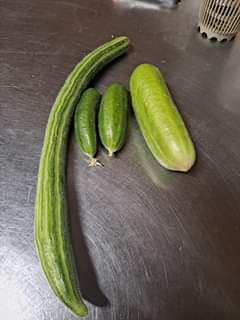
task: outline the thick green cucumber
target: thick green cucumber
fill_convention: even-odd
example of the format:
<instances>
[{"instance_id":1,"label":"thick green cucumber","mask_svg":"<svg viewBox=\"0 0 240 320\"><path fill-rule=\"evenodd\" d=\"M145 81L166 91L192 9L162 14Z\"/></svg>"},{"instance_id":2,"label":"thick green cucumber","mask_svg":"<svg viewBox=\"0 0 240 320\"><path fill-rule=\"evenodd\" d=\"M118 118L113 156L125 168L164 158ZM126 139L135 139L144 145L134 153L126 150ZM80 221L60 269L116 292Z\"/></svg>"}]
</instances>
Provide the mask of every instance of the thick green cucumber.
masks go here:
<instances>
[{"instance_id":1,"label":"thick green cucumber","mask_svg":"<svg viewBox=\"0 0 240 320\"><path fill-rule=\"evenodd\" d=\"M75 261L73 257L68 224L66 190L66 160L67 144L70 124L72 119L73 113L80 96L97 73L106 65L127 51L129 43L128 37L118 37L103 45L87 55L73 70L68 77L60 91L56 99L51 111L46 129L40 162L36 195L35 214L35 239L36 247L42 268L52 289L62 302L76 315L83 316L87 314L87 309L81 298L78 287L78 283L75 270Z\"/></svg>"},{"instance_id":2,"label":"thick green cucumber","mask_svg":"<svg viewBox=\"0 0 240 320\"><path fill-rule=\"evenodd\" d=\"M103 145L108 151L110 157L114 153L120 150L123 145L125 141L127 125L128 109L128 92L124 86L117 83L113 83L108 87L104 93L100 106L98 126L99 126L99 133L101 141Z\"/></svg>"},{"instance_id":3,"label":"thick green cucumber","mask_svg":"<svg viewBox=\"0 0 240 320\"><path fill-rule=\"evenodd\" d=\"M80 149L83 153L89 157L90 161L89 166L95 166L100 163L94 157L97 151L97 132L96 123L98 111L100 100L100 94L93 88L88 88L82 95L78 104L77 105L74 118L75 137Z\"/></svg>"},{"instance_id":4,"label":"thick green cucumber","mask_svg":"<svg viewBox=\"0 0 240 320\"><path fill-rule=\"evenodd\" d=\"M133 108L139 127L150 150L154 156L162 166L170 170L183 171L188 171L194 164L196 157L195 148L181 116L176 107L172 99L163 77L158 68L149 64L141 64L133 72L130 79L130 89Z\"/></svg>"}]
</instances>

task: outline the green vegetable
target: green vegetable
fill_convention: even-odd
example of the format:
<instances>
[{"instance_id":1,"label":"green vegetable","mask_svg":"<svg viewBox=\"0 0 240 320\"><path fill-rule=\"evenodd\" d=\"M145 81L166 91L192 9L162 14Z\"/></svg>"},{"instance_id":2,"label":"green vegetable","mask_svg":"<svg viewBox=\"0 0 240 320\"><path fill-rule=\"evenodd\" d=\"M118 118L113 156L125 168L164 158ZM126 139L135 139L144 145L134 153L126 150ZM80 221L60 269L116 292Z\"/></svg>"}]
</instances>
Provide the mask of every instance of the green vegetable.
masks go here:
<instances>
[{"instance_id":1,"label":"green vegetable","mask_svg":"<svg viewBox=\"0 0 240 320\"><path fill-rule=\"evenodd\" d=\"M110 157L114 153L120 150L123 145L125 141L127 125L128 107L128 93L126 89L122 84L114 83L107 88L104 94L100 105L99 118L99 123L98 121L99 129L99 133L101 141L104 146L108 151Z\"/></svg>"},{"instance_id":2,"label":"green vegetable","mask_svg":"<svg viewBox=\"0 0 240 320\"><path fill-rule=\"evenodd\" d=\"M89 166L95 166L100 164L96 158L94 158L97 151L97 134L96 123L98 107L99 107L100 97L99 93L93 88L88 88L82 95L78 104L76 108L74 119L75 133L76 140L79 145L81 151L90 158Z\"/></svg>"},{"instance_id":3,"label":"green vegetable","mask_svg":"<svg viewBox=\"0 0 240 320\"><path fill-rule=\"evenodd\" d=\"M101 46L89 54L73 69L60 91L52 108L49 118L45 134L40 163L36 195L35 222L35 241L38 255L44 272L51 288L63 303L70 308L72 312L79 316L83 316L87 314L87 309L82 300L79 292L75 269L76 269L75 262L73 256L68 226L65 171L67 144L70 124L72 119L73 113L80 96L97 73L106 65L128 50L129 39L125 37L119 37Z\"/></svg>"},{"instance_id":4,"label":"green vegetable","mask_svg":"<svg viewBox=\"0 0 240 320\"><path fill-rule=\"evenodd\" d=\"M188 171L194 164L196 156L194 146L182 118L177 109L171 97L163 77L159 70L155 66L148 64L140 64L133 72L130 79L130 89L132 100L133 109L140 129L149 148L154 156L162 166L170 170L183 171Z\"/></svg>"}]
</instances>

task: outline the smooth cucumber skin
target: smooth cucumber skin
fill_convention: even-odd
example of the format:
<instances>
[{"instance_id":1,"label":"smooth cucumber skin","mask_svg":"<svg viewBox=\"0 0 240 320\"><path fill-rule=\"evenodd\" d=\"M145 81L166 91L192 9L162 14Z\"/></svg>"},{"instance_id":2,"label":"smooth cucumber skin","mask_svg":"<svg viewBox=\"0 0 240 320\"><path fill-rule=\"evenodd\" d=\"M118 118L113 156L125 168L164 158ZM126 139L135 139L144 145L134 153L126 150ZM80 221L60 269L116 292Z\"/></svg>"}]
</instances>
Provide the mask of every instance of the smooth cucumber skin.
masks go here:
<instances>
[{"instance_id":1,"label":"smooth cucumber skin","mask_svg":"<svg viewBox=\"0 0 240 320\"><path fill-rule=\"evenodd\" d=\"M130 90L133 108L139 127L150 150L159 163L164 167L170 170L187 172L193 165L196 158L196 152L192 141L181 116L171 97L168 89L163 77L158 68L150 64L140 64L133 72L130 78Z\"/></svg>"},{"instance_id":2,"label":"smooth cucumber skin","mask_svg":"<svg viewBox=\"0 0 240 320\"><path fill-rule=\"evenodd\" d=\"M98 112L99 105L100 101L100 94L93 88L88 88L82 95L78 104L77 105L74 117L74 121L75 137L81 151L91 159L94 157L97 151L97 132L96 123Z\"/></svg>"},{"instance_id":3,"label":"smooth cucumber skin","mask_svg":"<svg viewBox=\"0 0 240 320\"><path fill-rule=\"evenodd\" d=\"M122 84L114 83L107 87L102 98L100 106L98 125L99 127L99 134L101 141L103 145L108 151L110 156L121 149L125 141L127 128L128 106L129 99L127 90Z\"/></svg>"},{"instance_id":4,"label":"smooth cucumber skin","mask_svg":"<svg viewBox=\"0 0 240 320\"><path fill-rule=\"evenodd\" d=\"M106 43L90 53L78 64L75 67L66 80L57 97L50 113L43 144L39 168L37 188L36 193L34 230L36 250L43 270L50 286L58 298L76 315L83 316L87 315L87 308L81 299L76 272L76 267L71 244L68 226L68 222L66 190L66 162L67 144L70 125L75 108L80 96L97 73L106 65L127 51L129 43L128 37L118 37L107 43Z\"/></svg>"}]
</instances>

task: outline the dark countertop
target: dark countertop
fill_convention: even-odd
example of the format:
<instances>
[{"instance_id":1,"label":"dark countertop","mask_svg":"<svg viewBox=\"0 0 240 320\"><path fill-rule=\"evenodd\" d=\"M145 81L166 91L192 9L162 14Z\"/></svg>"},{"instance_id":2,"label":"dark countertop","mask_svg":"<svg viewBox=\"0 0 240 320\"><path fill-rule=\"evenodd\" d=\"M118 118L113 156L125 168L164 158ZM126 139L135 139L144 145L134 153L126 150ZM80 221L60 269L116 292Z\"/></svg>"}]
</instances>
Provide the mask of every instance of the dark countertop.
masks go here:
<instances>
[{"instance_id":1,"label":"dark countertop","mask_svg":"<svg viewBox=\"0 0 240 320\"><path fill-rule=\"evenodd\" d=\"M68 173L70 210L75 250L77 254L82 291L89 308L89 316L85 319L98 320L189 320L193 319L210 320L240 320L240 153L239 148L240 126L240 63L240 45L239 38L230 43L213 43L201 38L196 29L198 1L183 0L176 11L160 11L153 8L129 7L126 1L95 0L51 1L1 0L0 7L0 185L0 318L6 320L65 320L76 319L54 296L46 283L34 249L33 230L34 204L36 178L44 131L50 109L59 88L72 67L88 52L114 35L128 35L133 43L129 54L106 69L95 82L101 93L110 81L120 81L127 85L130 73L139 62L150 62L159 66L163 72L195 142L198 154L197 164L189 174L172 173L165 170L158 165L147 149L133 119L127 145L115 160L109 160L102 150L99 157L105 164L104 168L89 169L72 138L70 144Z\"/></svg>"}]
</instances>

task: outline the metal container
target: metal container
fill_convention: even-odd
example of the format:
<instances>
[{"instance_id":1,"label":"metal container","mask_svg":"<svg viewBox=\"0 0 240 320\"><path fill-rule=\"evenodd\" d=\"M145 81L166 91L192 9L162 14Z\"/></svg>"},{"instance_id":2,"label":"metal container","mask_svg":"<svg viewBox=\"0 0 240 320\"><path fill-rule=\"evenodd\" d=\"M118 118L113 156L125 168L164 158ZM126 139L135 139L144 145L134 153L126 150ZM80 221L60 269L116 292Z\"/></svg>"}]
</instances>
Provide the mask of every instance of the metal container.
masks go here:
<instances>
[{"instance_id":1,"label":"metal container","mask_svg":"<svg viewBox=\"0 0 240 320\"><path fill-rule=\"evenodd\" d=\"M201 34L204 34L210 39L216 38L218 41L229 40L235 37L240 29L240 0L203 0L202 4L200 8L199 17L199 26Z\"/></svg>"}]
</instances>

